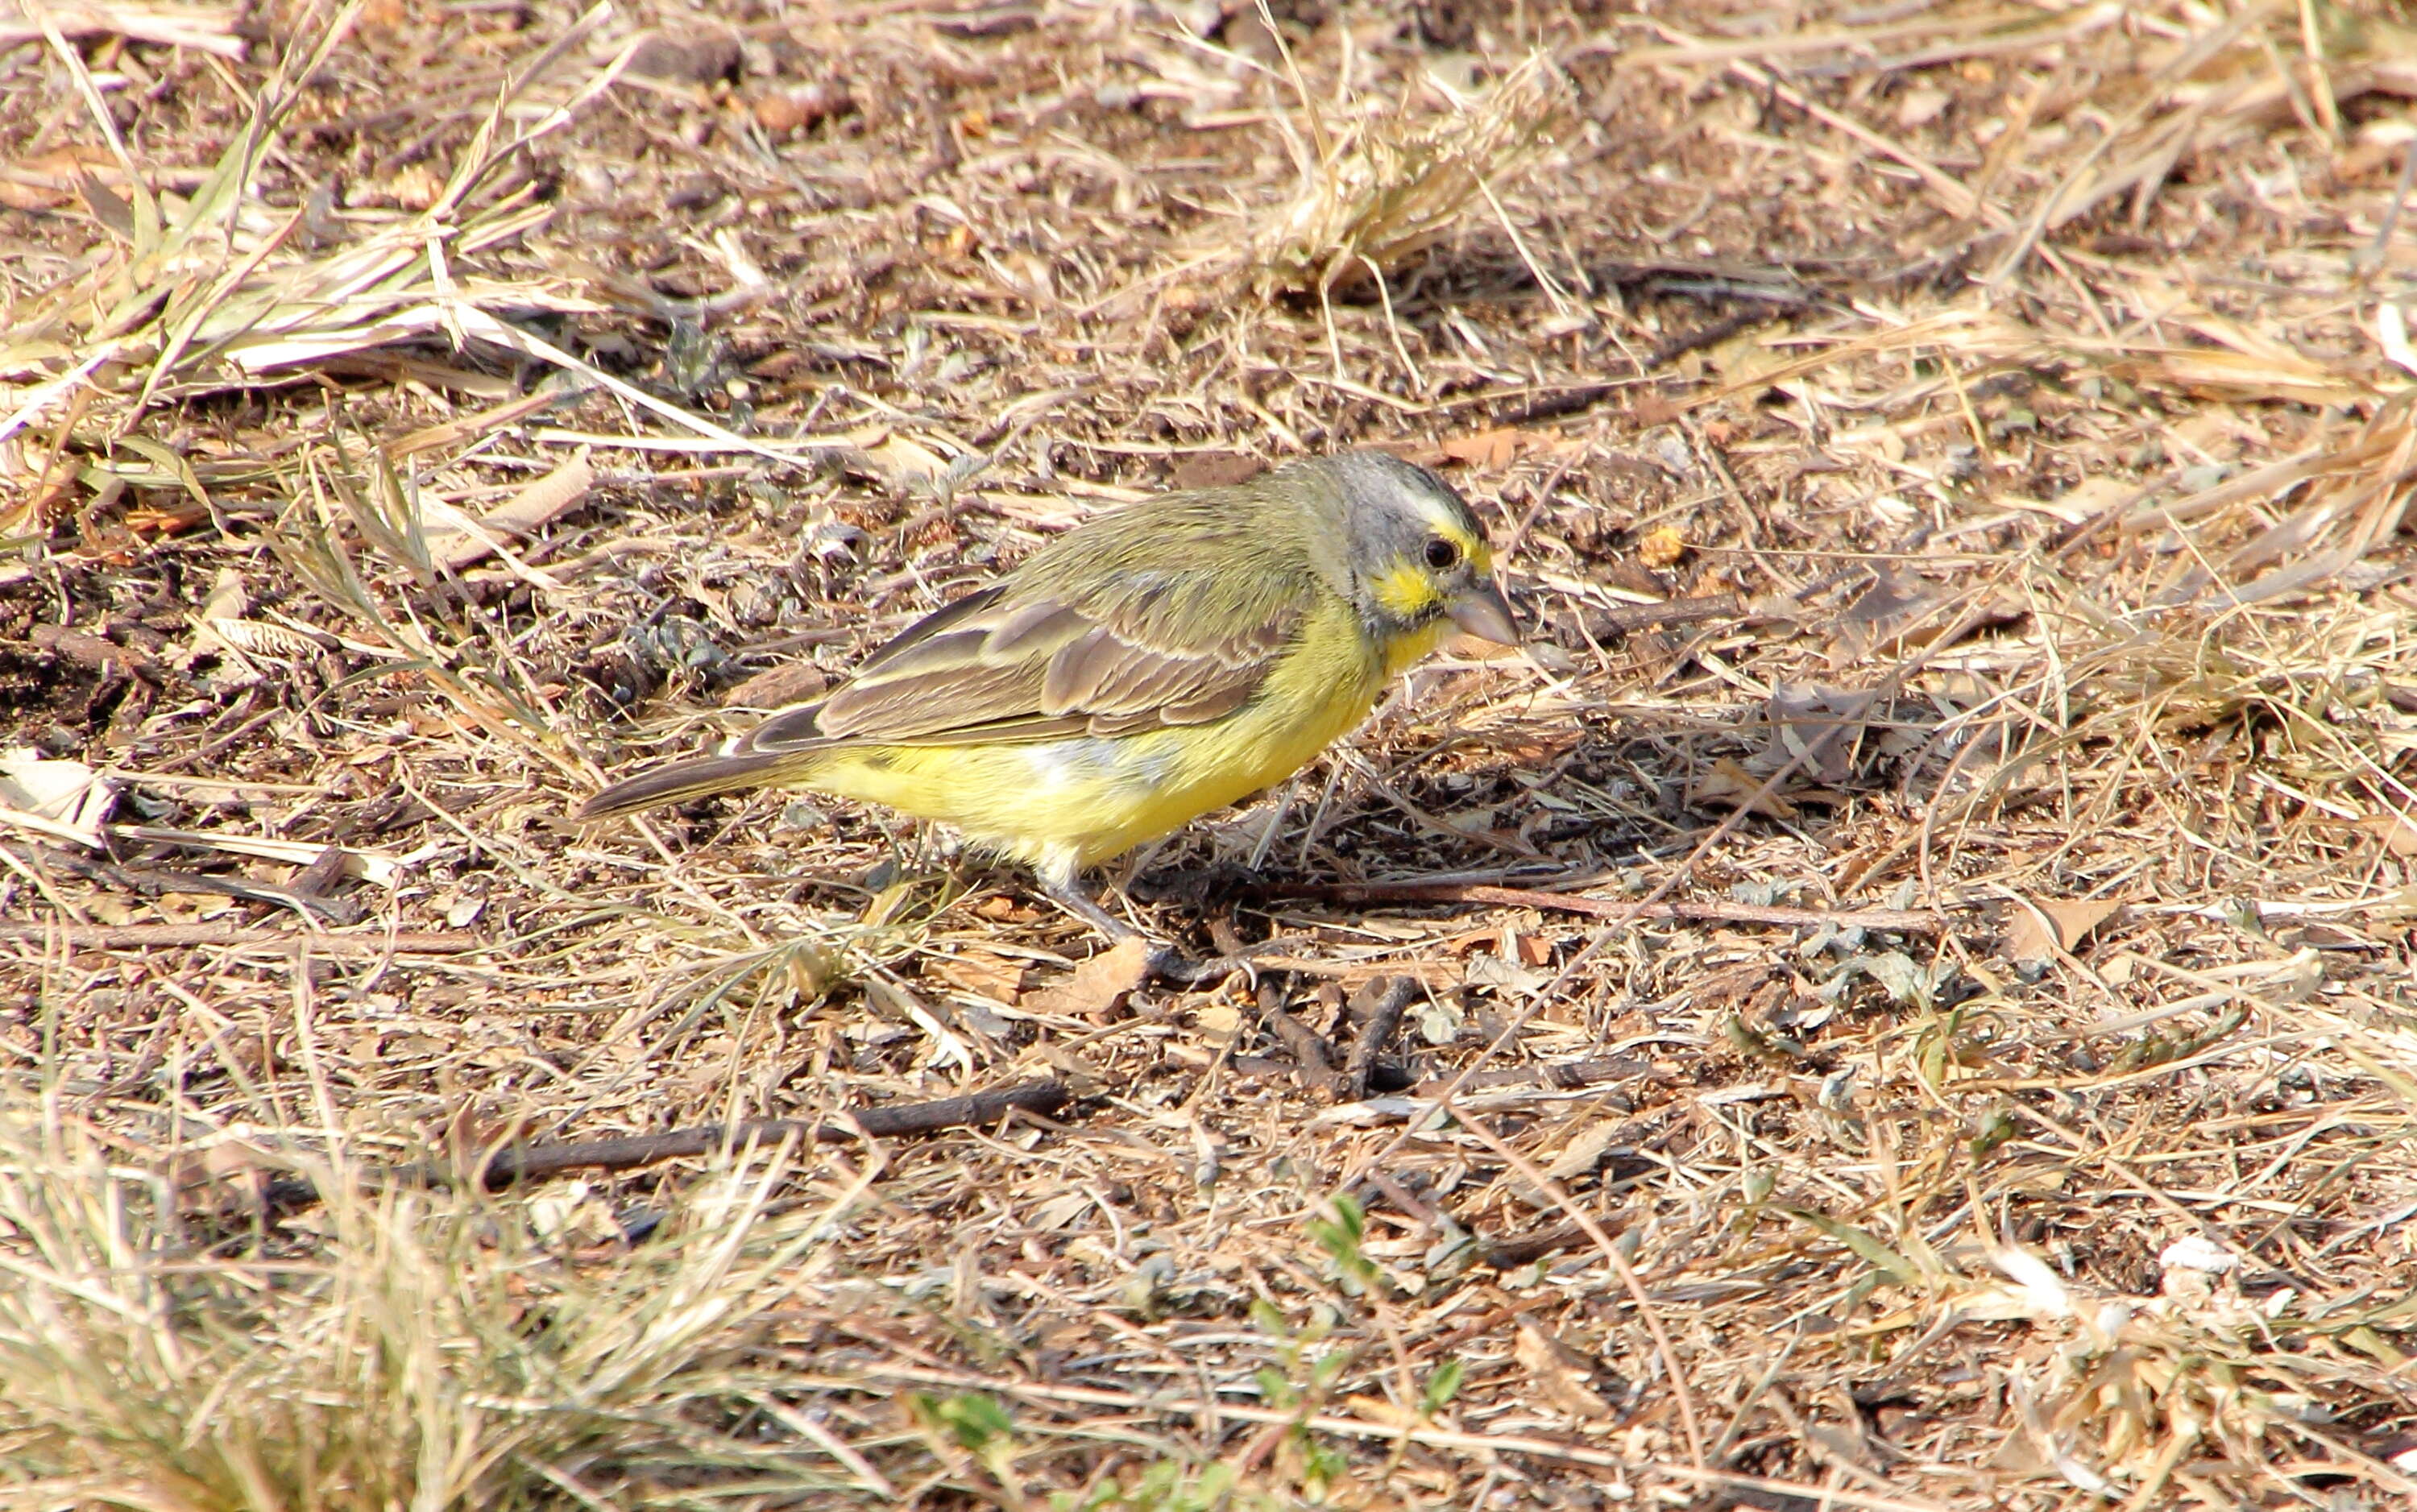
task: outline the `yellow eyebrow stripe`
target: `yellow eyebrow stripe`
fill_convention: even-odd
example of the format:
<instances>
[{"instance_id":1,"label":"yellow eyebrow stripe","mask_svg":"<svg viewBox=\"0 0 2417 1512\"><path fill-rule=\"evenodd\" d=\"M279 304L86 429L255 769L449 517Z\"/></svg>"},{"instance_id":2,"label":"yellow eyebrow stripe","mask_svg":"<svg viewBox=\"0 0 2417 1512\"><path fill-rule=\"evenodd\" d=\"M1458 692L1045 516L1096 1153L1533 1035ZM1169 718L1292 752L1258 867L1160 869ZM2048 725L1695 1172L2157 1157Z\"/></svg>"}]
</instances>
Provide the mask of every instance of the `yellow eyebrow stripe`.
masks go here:
<instances>
[{"instance_id":1,"label":"yellow eyebrow stripe","mask_svg":"<svg viewBox=\"0 0 2417 1512\"><path fill-rule=\"evenodd\" d=\"M1493 559L1489 545L1482 536L1464 531L1455 524L1448 523L1440 528L1440 532L1461 548L1463 554L1477 573L1482 576L1492 572Z\"/></svg>"}]
</instances>

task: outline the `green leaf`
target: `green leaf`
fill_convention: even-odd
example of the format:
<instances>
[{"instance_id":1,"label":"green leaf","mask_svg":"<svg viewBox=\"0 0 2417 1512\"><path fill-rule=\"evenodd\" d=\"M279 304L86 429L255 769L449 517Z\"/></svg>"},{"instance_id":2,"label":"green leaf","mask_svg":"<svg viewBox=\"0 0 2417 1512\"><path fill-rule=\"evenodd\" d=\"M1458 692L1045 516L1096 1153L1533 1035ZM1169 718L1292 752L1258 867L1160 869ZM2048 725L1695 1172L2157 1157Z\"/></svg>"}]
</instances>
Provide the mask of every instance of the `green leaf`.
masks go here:
<instances>
[{"instance_id":1,"label":"green leaf","mask_svg":"<svg viewBox=\"0 0 2417 1512\"><path fill-rule=\"evenodd\" d=\"M1288 1409L1300 1400L1299 1394L1285 1375L1271 1367L1262 1366L1253 1373L1262 1399L1270 1408Z\"/></svg>"},{"instance_id":2,"label":"green leaf","mask_svg":"<svg viewBox=\"0 0 2417 1512\"><path fill-rule=\"evenodd\" d=\"M1421 1410L1424 1414L1432 1416L1455 1399L1462 1385L1466 1369L1465 1359L1455 1356L1445 1361L1429 1378L1421 1394Z\"/></svg>"},{"instance_id":3,"label":"green leaf","mask_svg":"<svg viewBox=\"0 0 2417 1512\"><path fill-rule=\"evenodd\" d=\"M1337 1195L1330 1204L1335 1217L1326 1219L1312 1219L1308 1225L1312 1238L1334 1259L1345 1291L1373 1290L1382 1282L1379 1267L1361 1250L1365 1232L1365 1212L1356 1201L1346 1195Z\"/></svg>"},{"instance_id":4,"label":"green leaf","mask_svg":"<svg viewBox=\"0 0 2417 1512\"><path fill-rule=\"evenodd\" d=\"M1923 1278L1920 1268L1895 1249L1872 1235L1827 1215L1804 1209L1782 1206L1777 1210L1807 1224L1849 1248L1893 1281L1908 1286L1922 1286Z\"/></svg>"},{"instance_id":5,"label":"green leaf","mask_svg":"<svg viewBox=\"0 0 2417 1512\"><path fill-rule=\"evenodd\" d=\"M963 1449L978 1453L1012 1436L1012 1421L1007 1411L996 1399L981 1393L960 1393L943 1399L920 1393L910 1399L910 1411L930 1428L946 1431Z\"/></svg>"}]
</instances>

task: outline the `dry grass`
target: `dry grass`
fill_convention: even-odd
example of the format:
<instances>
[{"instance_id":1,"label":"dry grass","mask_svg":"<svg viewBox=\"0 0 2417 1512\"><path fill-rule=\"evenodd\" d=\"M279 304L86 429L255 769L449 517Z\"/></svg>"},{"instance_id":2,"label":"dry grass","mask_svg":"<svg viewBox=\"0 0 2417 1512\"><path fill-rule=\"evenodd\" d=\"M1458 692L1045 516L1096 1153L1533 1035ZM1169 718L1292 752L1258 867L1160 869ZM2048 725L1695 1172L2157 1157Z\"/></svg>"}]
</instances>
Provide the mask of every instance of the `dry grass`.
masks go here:
<instances>
[{"instance_id":1,"label":"dry grass","mask_svg":"<svg viewBox=\"0 0 2417 1512\"><path fill-rule=\"evenodd\" d=\"M524 85L553 63L548 53L510 84L444 178L430 175L403 214L339 219L331 203L309 201L274 217L261 202L261 177L270 159L290 150L289 128L307 89L348 38L362 5L357 0L339 10L305 9L296 41L252 98L233 137L189 194L156 194L123 140L83 57L53 35L55 53L116 162L124 196L86 171L78 187L97 224L110 233L75 274L16 304L0 374L32 384L0 425L0 440L60 408L114 438L132 431L151 406L442 333L461 341L485 316L594 309L535 281L454 274L459 261L522 237L548 218L522 162L534 142L570 120L584 98L549 111L532 131L511 130L508 113ZM585 18L563 40L570 47L593 31L601 12Z\"/></svg>"},{"instance_id":2,"label":"dry grass","mask_svg":"<svg viewBox=\"0 0 2417 1512\"><path fill-rule=\"evenodd\" d=\"M0 1190L10 1286L0 1297L0 1355L13 1385L0 1429L9 1466L8 1495L25 1504L206 1508L318 1504L505 1507L558 1504L601 1469L616 1485L661 1475L658 1502L681 1503L702 1474L794 1498L845 1486L850 1468L767 1450L746 1426L768 1405L748 1358L797 1279L833 1244L830 1210L782 1212L775 1197L796 1172L782 1158L734 1165L675 1225L635 1250L596 1240L617 1232L581 1191L507 1208L448 1196L354 1196L328 1172L333 1199L302 1232L275 1236L201 1222L173 1171L112 1160L109 1141L53 1114L50 1123L8 1126Z\"/></svg>"},{"instance_id":3,"label":"dry grass","mask_svg":"<svg viewBox=\"0 0 2417 1512\"><path fill-rule=\"evenodd\" d=\"M1420 114L1409 100L1377 113L1362 109L1340 119L1304 98L1304 129L1287 134L1300 159L1299 190L1251 233L1262 287L1312 283L1325 291L1362 268L1380 280L1456 230L1481 197L1499 214L1498 191L1512 189L1571 124L1566 84L1548 58L1533 55L1471 100L1453 99L1440 115Z\"/></svg>"},{"instance_id":4,"label":"dry grass","mask_svg":"<svg viewBox=\"0 0 2417 1512\"><path fill-rule=\"evenodd\" d=\"M2417 1490L2417 610L2407 526L2417 461L2411 34L2381 5L1951 6L1895 11L1415 6L1206 11L1104 5L594 12L367 2L220 15L94 7L0 54L0 1502L32 1506L1355 1506L2386 1507ZM1537 637L1519 657L1442 660L1294 791L1193 827L1139 869L1140 914L1192 945L1287 938L1261 983L1128 993L1067 920L886 816L774 794L586 833L562 814L600 775L804 688L1095 507L1307 448L1398 445L1450 470L1490 518ZM815 1124L1045 1075L1072 1095L1056 1116L609 1170L495 1192L363 1179L390 1167L466 1174L493 1149L770 1116ZM1493 901L1346 908L1306 888L1432 879L1688 904L1693 919L1627 922ZM1335 1090L1363 981L1420 983L1370 1096ZM1213 861L1253 861L1270 885L1238 901L1154 885Z\"/></svg>"}]
</instances>

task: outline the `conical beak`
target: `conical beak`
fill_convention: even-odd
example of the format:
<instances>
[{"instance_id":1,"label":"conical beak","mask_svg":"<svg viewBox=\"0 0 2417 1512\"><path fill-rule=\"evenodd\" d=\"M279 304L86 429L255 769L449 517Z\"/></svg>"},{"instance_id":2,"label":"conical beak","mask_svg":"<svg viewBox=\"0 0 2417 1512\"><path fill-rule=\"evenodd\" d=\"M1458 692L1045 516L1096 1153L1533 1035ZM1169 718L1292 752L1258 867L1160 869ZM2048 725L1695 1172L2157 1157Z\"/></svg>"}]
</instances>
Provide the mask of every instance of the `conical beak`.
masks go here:
<instances>
[{"instance_id":1,"label":"conical beak","mask_svg":"<svg viewBox=\"0 0 2417 1512\"><path fill-rule=\"evenodd\" d=\"M1473 584L1452 601L1447 612L1462 631L1488 642L1509 645L1518 644L1521 640L1511 605L1498 587L1489 581Z\"/></svg>"}]
</instances>

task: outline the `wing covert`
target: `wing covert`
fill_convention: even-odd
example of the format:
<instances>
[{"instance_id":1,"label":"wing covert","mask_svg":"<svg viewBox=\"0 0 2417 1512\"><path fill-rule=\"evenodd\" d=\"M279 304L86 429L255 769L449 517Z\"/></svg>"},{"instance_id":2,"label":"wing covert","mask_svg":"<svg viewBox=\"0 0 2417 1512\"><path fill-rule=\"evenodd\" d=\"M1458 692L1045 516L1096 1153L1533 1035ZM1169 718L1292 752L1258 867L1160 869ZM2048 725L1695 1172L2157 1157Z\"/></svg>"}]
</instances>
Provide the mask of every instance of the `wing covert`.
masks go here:
<instances>
[{"instance_id":1,"label":"wing covert","mask_svg":"<svg viewBox=\"0 0 2417 1512\"><path fill-rule=\"evenodd\" d=\"M1102 575L1072 593L1049 582L1014 579L940 610L869 658L857 677L811 712L813 738L886 744L952 744L969 740L1036 740L1086 733L1105 736L1213 720L1245 705L1292 643L1314 600L1307 583L1269 583L1254 574L1239 592L1231 573L1159 567Z\"/></svg>"}]
</instances>

